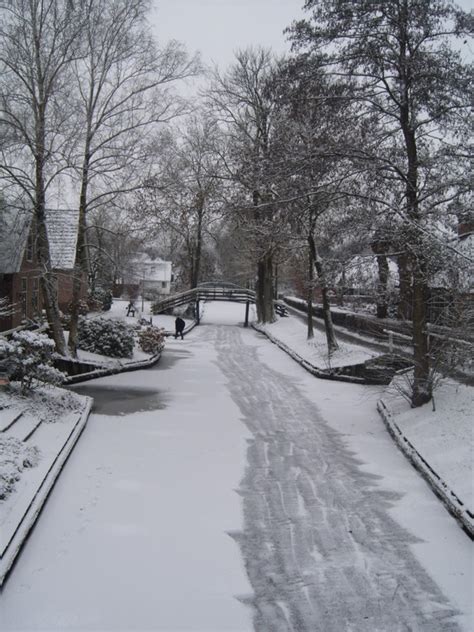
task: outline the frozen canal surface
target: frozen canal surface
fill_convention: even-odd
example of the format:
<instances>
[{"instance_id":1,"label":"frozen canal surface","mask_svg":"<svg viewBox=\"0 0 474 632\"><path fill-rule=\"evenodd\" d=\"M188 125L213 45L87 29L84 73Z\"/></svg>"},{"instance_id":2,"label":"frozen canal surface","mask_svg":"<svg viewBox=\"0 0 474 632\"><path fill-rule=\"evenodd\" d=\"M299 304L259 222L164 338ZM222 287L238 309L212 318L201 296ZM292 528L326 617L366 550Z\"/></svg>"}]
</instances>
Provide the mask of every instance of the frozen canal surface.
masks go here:
<instances>
[{"instance_id":1,"label":"frozen canal surface","mask_svg":"<svg viewBox=\"0 0 474 632\"><path fill-rule=\"evenodd\" d=\"M171 340L157 369L104 378L77 388L96 396L97 405L3 591L0 606L0 630L148 631L373 632L468 630L469 568L470 543L385 435L372 411L374 393L366 387L327 384L308 377L296 364L257 333L227 324L204 324L182 341ZM355 424L378 424L357 443ZM433 528L424 529L413 513L421 510ZM364 465L363 456L378 454L372 469ZM339 412L333 425L327 423L331 407ZM341 427L341 411L355 420ZM409 487L411 492L403 499L399 489ZM423 543L420 533L427 533L432 542Z\"/></svg>"}]
</instances>

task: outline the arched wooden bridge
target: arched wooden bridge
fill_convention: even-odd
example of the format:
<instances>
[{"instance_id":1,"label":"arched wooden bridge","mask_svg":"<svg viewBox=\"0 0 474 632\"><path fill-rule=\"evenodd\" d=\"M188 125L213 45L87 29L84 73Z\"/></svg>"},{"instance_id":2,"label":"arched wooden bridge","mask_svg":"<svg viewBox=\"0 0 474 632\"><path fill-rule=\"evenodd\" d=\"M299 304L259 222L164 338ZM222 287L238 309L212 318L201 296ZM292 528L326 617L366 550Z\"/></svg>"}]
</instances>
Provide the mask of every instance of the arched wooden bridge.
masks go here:
<instances>
[{"instance_id":1,"label":"arched wooden bridge","mask_svg":"<svg viewBox=\"0 0 474 632\"><path fill-rule=\"evenodd\" d=\"M199 305L200 301L226 301L242 303L246 303L245 322L245 326L248 326L249 309L250 303L255 303L255 292L251 290L226 282L210 282L199 284L197 287L186 291L174 294L153 304L153 313L158 314L173 308L187 304L194 303L196 307L195 310L197 324L199 324Z\"/></svg>"}]
</instances>

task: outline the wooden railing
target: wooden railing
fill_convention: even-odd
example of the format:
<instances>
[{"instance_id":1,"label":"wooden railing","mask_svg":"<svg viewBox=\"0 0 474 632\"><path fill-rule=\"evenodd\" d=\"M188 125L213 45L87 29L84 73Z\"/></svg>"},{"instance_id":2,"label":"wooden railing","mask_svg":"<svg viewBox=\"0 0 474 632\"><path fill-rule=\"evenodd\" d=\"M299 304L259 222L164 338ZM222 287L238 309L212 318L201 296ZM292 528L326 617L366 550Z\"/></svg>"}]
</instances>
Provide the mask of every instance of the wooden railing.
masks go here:
<instances>
[{"instance_id":1,"label":"wooden railing","mask_svg":"<svg viewBox=\"0 0 474 632\"><path fill-rule=\"evenodd\" d=\"M255 292L244 288L231 288L223 286L221 287L217 286L215 287L197 287L187 291L172 295L153 304L153 313L158 314L170 309L183 305L191 303L197 303L202 300L225 301L238 302L240 303L255 302Z\"/></svg>"}]
</instances>

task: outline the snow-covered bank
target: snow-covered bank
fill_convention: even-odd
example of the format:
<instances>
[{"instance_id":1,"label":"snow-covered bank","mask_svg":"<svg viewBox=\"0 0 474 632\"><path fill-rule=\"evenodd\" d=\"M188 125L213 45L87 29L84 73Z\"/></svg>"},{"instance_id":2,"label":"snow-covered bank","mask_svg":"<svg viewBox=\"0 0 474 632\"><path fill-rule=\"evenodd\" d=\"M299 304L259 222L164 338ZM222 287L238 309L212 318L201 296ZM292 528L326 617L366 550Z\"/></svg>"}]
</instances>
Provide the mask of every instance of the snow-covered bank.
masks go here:
<instances>
[{"instance_id":1,"label":"snow-covered bank","mask_svg":"<svg viewBox=\"0 0 474 632\"><path fill-rule=\"evenodd\" d=\"M435 392L432 404L415 409L411 408L407 400L400 393L400 387L395 379L379 404L379 409L390 431L402 450L426 478L435 492L442 498L453 515L457 516L467 532L474 536L473 446L472 415L474 400L474 388L451 380L446 380L439 385Z\"/></svg>"},{"instance_id":2,"label":"snow-covered bank","mask_svg":"<svg viewBox=\"0 0 474 632\"><path fill-rule=\"evenodd\" d=\"M376 357L377 353L368 349L362 345L358 345L340 341L338 343L339 347L329 358L327 350L327 343L325 334L318 329L314 328L314 337L308 341L306 337L306 326L303 321L290 317L278 318L276 322L269 325L265 325L265 329L269 331L271 335L280 340L304 359L319 368L324 370L342 366L362 363L371 358Z\"/></svg>"},{"instance_id":3,"label":"snow-covered bank","mask_svg":"<svg viewBox=\"0 0 474 632\"><path fill-rule=\"evenodd\" d=\"M42 388L27 396L22 396L13 388L7 393L0 393L0 411L2 420L0 442L0 479L7 484L7 491L0 502L0 586L4 580L36 520L52 488L87 421L92 402L90 398L82 397L59 388ZM19 453L23 461L14 468Z\"/></svg>"},{"instance_id":4,"label":"snow-covered bank","mask_svg":"<svg viewBox=\"0 0 474 632\"><path fill-rule=\"evenodd\" d=\"M472 483L473 467L473 447L472 414L474 399L474 388L449 380L444 380L435 391L435 410L431 402L414 411L400 394L400 389L392 385L386 389L378 391L404 435L416 448L425 461L430 464L447 486L459 497L470 512L474 514L474 492ZM315 330L315 338L310 341L306 341L306 325L302 320L290 317L278 319L274 324L264 326L273 336L298 353L304 360L322 368L329 368L325 336L322 332ZM375 356L375 352L367 351L362 346L340 343L340 348L331 359L331 367L363 361Z\"/></svg>"}]
</instances>

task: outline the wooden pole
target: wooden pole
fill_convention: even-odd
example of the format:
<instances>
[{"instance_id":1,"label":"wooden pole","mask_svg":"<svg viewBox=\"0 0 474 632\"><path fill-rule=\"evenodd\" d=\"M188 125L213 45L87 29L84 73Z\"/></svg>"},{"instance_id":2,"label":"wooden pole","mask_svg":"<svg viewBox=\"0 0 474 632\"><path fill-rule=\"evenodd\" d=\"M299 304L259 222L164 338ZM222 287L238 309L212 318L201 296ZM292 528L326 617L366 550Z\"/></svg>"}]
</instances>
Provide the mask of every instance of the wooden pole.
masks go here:
<instances>
[{"instance_id":1,"label":"wooden pole","mask_svg":"<svg viewBox=\"0 0 474 632\"><path fill-rule=\"evenodd\" d=\"M250 303L248 299L246 302L245 318L244 327L248 327L249 317L249 307Z\"/></svg>"}]
</instances>

